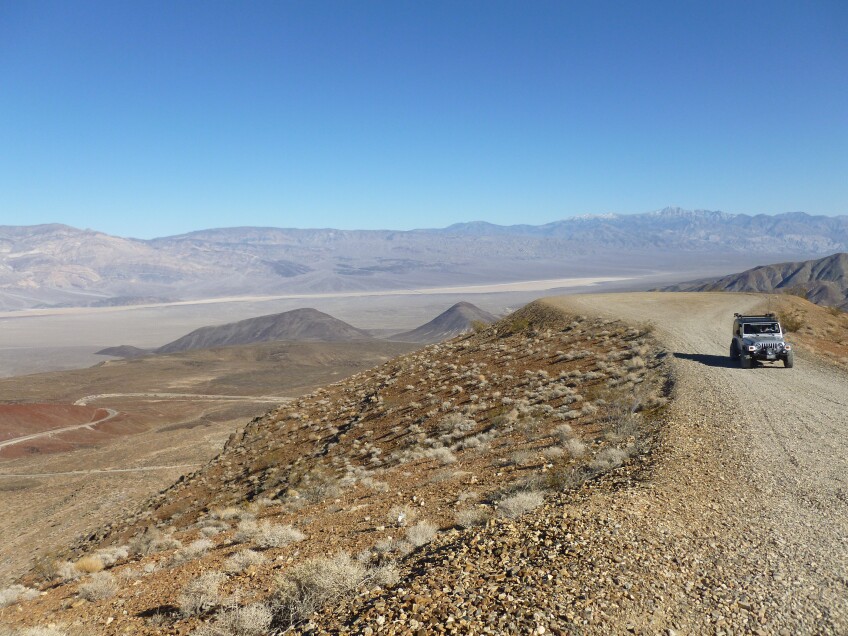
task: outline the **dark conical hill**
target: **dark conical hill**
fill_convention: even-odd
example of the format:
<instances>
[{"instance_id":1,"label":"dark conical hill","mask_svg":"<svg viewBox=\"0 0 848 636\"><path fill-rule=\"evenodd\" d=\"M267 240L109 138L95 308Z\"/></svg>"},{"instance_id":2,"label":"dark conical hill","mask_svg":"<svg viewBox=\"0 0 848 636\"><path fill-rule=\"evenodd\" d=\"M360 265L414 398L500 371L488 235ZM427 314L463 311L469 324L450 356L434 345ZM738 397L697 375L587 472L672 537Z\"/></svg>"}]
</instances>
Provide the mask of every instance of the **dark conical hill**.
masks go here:
<instances>
[{"instance_id":1,"label":"dark conical hill","mask_svg":"<svg viewBox=\"0 0 848 636\"><path fill-rule=\"evenodd\" d=\"M429 322L413 330L392 336L391 340L405 342L430 343L439 342L472 330L474 322L479 322L488 325L497 321L497 317L468 302L459 302Z\"/></svg>"},{"instance_id":2,"label":"dark conical hill","mask_svg":"<svg viewBox=\"0 0 848 636\"><path fill-rule=\"evenodd\" d=\"M292 341L343 342L372 339L369 334L329 315L312 308L304 308L281 313L257 317L223 325L203 327L157 349L155 353L172 353L194 349L247 344L281 340Z\"/></svg>"}]
</instances>

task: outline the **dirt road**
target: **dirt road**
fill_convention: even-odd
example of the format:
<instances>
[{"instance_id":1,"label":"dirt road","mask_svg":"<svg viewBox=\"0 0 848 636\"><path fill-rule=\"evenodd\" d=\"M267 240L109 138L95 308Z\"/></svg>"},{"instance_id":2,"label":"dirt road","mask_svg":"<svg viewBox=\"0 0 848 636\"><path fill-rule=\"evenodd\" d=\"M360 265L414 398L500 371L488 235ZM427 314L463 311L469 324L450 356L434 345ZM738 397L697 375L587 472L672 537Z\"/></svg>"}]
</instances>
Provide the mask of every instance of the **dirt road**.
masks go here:
<instances>
[{"instance_id":1,"label":"dirt road","mask_svg":"<svg viewBox=\"0 0 848 636\"><path fill-rule=\"evenodd\" d=\"M243 402L267 402L277 404L290 401L291 397L271 396L257 396L243 395L239 396L173 393L112 393L104 394L89 395L74 401L74 406L86 406L91 402L105 399L126 398L147 398L153 400L171 399L176 400L232 401Z\"/></svg>"},{"instance_id":2,"label":"dirt road","mask_svg":"<svg viewBox=\"0 0 848 636\"><path fill-rule=\"evenodd\" d=\"M710 634L848 634L848 375L800 350L793 370L779 364L742 371L727 359L733 313L765 309L762 296L734 294L665 294L574 295L548 301L572 312L654 323L658 338L676 358L676 392L665 442L651 486L635 496L617 510L618 521L637 536L648 537L649 551L626 555L657 573L636 587L636 605L643 611L620 616L623 624L645 633L664 633L668 630Z\"/></svg>"},{"instance_id":3,"label":"dirt road","mask_svg":"<svg viewBox=\"0 0 848 636\"><path fill-rule=\"evenodd\" d=\"M118 415L119 411L109 408L102 409L108 412L106 415L94 421L52 429L45 431L11 439L0 442L0 449L28 441L44 437L51 437L55 435L85 428L91 430L96 426L112 419Z\"/></svg>"}]
</instances>

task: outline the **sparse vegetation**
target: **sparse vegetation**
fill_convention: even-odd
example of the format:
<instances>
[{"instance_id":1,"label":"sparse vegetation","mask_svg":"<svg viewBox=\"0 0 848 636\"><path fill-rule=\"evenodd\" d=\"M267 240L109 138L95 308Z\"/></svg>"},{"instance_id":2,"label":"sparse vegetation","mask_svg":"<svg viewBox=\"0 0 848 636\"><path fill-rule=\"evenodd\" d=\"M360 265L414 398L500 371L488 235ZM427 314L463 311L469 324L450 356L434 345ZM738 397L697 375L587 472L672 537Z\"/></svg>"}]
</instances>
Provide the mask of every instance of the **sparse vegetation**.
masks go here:
<instances>
[{"instance_id":1,"label":"sparse vegetation","mask_svg":"<svg viewBox=\"0 0 848 636\"><path fill-rule=\"evenodd\" d=\"M534 491L525 491L516 493L502 500L498 506L498 514L503 517L510 518L514 518L519 516L540 506L544 501L544 497L542 493Z\"/></svg>"},{"instance_id":2,"label":"sparse vegetation","mask_svg":"<svg viewBox=\"0 0 848 636\"><path fill-rule=\"evenodd\" d=\"M778 316L781 325L786 332L798 332L804 327L805 322L802 316L798 313L781 312Z\"/></svg>"},{"instance_id":3,"label":"sparse vegetation","mask_svg":"<svg viewBox=\"0 0 848 636\"><path fill-rule=\"evenodd\" d=\"M296 566L283 575L278 582L276 601L281 622L286 627L295 625L306 619L314 612L332 599L342 597L355 589L365 580L369 573L366 566L354 560L346 553L341 552L332 557L310 559Z\"/></svg>"},{"instance_id":4,"label":"sparse vegetation","mask_svg":"<svg viewBox=\"0 0 848 636\"><path fill-rule=\"evenodd\" d=\"M437 535L437 527L433 524L427 521L420 521L416 524L408 528L406 532L406 537L410 544L415 547L419 547L428 543Z\"/></svg>"},{"instance_id":5,"label":"sparse vegetation","mask_svg":"<svg viewBox=\"0 0 848 636\"><path fill-rule=\"evenodd\" d=\"M30 600L37 597L39 594L38 590L31 589L21 585L16 584L4 589L0 590L0 609L19 601Z\"/></svg>"},{"instance_id":6,"label":"sparse vegetation","mask_svg":"<svg viewBox=\"0 0 848 636\"><path fill-rule=\"evenodd\" d=\"M234 573L241 573L249 568L263 564L267 559L264 555L253 550L243 549L230 556L224 563L224 567L227 572Z\"/></svg>"},{"instance_id":7,"label":"sparse vegetation","mask_svg":"<svg viewBox=\"0 0 848 636\"><path fill-rule=\"evenodd\" d=\"M205 625L193 632L193 636L263 636L268 634L274 617L272 610L265 603L254 603L243 607L235 607L227 609L217 615L214 623Z\"/></svg>"},{"instance_id":8,"label":"sparse vegetation","mask_svg":"<svg viewBox=\"0 0 848 636\"><path fill-rule=\"evenodd\" d=\"M183 615L187 616L202 615L219 606L221 602L220 586L226 581L226 575L220 572L209 571L193 579L188 583L180 594L177 600L178 605Z\"/></svg>"},{"instance_id":9,"label":"sparse vegetation","mask_svg":"<svg viewBox=\"0 0 848 636\"><path fill-rule=\"evenodd\" d=\"M480 507L462 509L457 512L455 517L456 525L462 528L467 528L484 525L491 516L489 509Z\"/></svg>"},{"instance_id":10,"label":"sparse vegetation","mask_svg":"<svg viewBox=\"0 0 848 636\"><path fill-rule=\"evenodd\" d=\"M80 597L90 601L100 600L113 596L119 589L118 583L114 576L106 572L96 572L79 586L78 593Z\"/></svg>"},{"instance_id":11,"label":"sparse vegetation","mask_svg":"<svg viewBox=\"0 0 848 636\"><path fill-rule=\"evenodd\" d=\"M238 542L252 542L258 547L263 549L283 547L291 543L303 540L306 535L291 526L275 524L269 521L256 522L252 521L244 521L239 524L238 530L234 538Z\"/></svg>"}]
</instances>

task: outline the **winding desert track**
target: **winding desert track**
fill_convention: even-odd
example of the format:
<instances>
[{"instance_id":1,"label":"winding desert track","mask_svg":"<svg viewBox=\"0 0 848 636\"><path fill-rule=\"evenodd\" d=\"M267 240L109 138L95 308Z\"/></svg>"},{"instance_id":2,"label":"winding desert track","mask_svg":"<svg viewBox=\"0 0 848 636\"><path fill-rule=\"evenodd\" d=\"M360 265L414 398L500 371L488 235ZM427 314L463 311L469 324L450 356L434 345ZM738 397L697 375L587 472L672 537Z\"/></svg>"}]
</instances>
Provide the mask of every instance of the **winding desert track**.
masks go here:
<instances>
[{"instance_id":1,"label":"winding desert track","mask_svg":"<svg viewBox=\"0 0 848 636\"><path fill-rule=\"evenodd\" d=\"M848 634L848 374L801 350L792 370L779 364L742 371L727 359L733 313L766 310L764 297L751 294L642 293L571 296L545 300L570 312L654 323L658 340L675 356L676 387L666 437L651 490L639 505L664 532L658 541L676 545L676 553L690 555L695 566L670 563L668 579L661 582L663 618L645 620L645 630L676 623L685 633L742 633L817 634Z\"/></svg>"},{"instance_id":2,"label":"winding desert track","mask_svg":"<svg viewBox=\"0 0 848 636\"><path fill-rule=\"evenodd\" d=\"M11 439L0 442L0 449L28 441L45 437L51 437L55 435L81 429L87 429L92 430L96 426L112 419L118 415L118 411L110 408L106 408L107 414L102 418L86 423L56 428L45 431Z\"/></svg>"},{"instance_id":3,"label":"winding desert track","mask_svg":"<svg viewBox=\"0 0 848 636\"><path fill-rule=\"evenodd\" d=\"M126 398L141 398L155 400L169 399L176 400L230 401L245 402L260 402L283 403L291 401L291 397L269 396L220 395L170 393L111 393L107 394L98 394L86 396L75 401L74 406L86 406L91 402L105 399Z\"/></svg>"}]
</instances>

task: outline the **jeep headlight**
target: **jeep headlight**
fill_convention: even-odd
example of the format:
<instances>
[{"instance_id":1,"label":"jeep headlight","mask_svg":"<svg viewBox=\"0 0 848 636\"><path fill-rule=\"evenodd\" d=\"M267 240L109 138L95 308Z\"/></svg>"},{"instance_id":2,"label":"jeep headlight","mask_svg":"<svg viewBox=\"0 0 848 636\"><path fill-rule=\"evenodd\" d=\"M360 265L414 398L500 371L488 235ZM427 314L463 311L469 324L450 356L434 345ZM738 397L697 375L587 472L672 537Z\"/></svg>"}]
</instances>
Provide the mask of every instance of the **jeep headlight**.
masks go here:
<instances>
[{"instance_id":1,"label":"jeep headlight","mask_svg":"<svg viewBox=\"0 0 848 636\"><path fill-rule=\"evenodd\" d=\"M749 352L753 352L757 350L757 345L749 345L747 348Z\"/></svg>"}]
</instances>

